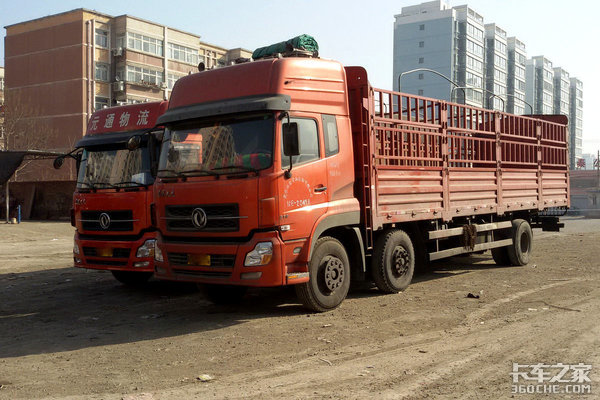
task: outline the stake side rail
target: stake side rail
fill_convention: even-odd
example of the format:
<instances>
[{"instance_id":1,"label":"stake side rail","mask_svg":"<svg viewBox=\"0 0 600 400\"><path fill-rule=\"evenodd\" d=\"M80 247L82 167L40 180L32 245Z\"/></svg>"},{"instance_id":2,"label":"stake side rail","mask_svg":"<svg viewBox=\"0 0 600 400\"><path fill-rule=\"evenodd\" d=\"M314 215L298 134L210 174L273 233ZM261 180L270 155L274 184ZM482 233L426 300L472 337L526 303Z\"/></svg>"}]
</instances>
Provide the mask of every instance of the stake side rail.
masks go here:
<instances>
[{"instance_id":1,"label":"stake side rail","mask_svg":"<svg viewBox=\"0 0 600 400\"><path fill-rule=\"evenodd\" d=\"M507 212L527 210L540 210L550 207L568 206L567 130L565 117L559 116L520 116L391 91L369 88L369 109L373 110L369 122L374 125L368 129L373 136L370 141L373 166L370 179L374 185L371 207L374 229L390 223L441 218L447 222L455 217L482 214L503 214Z\"/></svg>"}]
</instances>

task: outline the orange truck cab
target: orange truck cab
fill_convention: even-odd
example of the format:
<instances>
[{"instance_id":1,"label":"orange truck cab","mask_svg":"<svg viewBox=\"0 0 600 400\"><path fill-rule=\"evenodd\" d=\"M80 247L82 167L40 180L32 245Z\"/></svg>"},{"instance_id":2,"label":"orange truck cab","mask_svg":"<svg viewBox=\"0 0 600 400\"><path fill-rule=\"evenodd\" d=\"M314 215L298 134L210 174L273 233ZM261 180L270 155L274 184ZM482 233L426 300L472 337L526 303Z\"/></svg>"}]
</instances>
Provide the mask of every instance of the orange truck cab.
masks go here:
<instances>
[{"instance_id":1,"label":"orange truck cab","mask_svg":"<svg viewBox=\"0 0 600 400\"><path fill-rule=\"evenodd\" d=\"M338 62L304 58L287 58L258 61L197 73L180 79L173 89L169 109L158 121L168 126L163 144L157 181L155 185L157 220L159 229L155 273L158 278L205 283L209 295L217 300L239 295L248 286L277 286L307 282L309 278L307 264L315 243L310 239L327 229L360 223L359 204L353 193L354 179L352 143L344 69ZM290 171L290 157L284 155L282 148L282 125L294 122L298 128L301 154L293 156ZM331 281L332 287L344 282L340 277ZM332 266L332 275L341 272Z\"/></svg>"},{"instance_id":2,"label":"orange truck cab","mask_svg":"<svg viewBox=\"0 0 600 400\"><path fill-rule=\"evenodd\" d=\"M543 219L544 209L568 207L568 180L565 118L526 117L372 88L362 67L345 67L335 61L305 57L275 57L200 72L179 79L174 86L167 111L157 121L166 128L154 190L158 232L155 250L155 276L161 279L202 283L213 302L230 302L242 297L247 287L294 285L300 302L313 311L326 311L337 307L347 295L351 280L372 280L381 291L393 294L408 288L416 264L464 253L491 250L497 264L525 265L529 260L533 227L559 229L558 218Z\"/></svg>"},{"instance_id":3,"label":"orange truck cab","mask_svg":"<svg viewBox=\"0 0 600 400\"><path fill-rule=\"evenodd\" d=\"M157 118L168 108L168 101L134 104L103 109L94 113L89 121L86 134L76 145L76 149L81 149L76 188L73 198L72 223L76 228L74 244L74 266L82 268L110 270L116 279L125 284L133 285L143 283L151 277L154 269L153 259L155 231L152 225L153 184L156 174L163 129L156 126Z\"/></svg>"}]
</instances>

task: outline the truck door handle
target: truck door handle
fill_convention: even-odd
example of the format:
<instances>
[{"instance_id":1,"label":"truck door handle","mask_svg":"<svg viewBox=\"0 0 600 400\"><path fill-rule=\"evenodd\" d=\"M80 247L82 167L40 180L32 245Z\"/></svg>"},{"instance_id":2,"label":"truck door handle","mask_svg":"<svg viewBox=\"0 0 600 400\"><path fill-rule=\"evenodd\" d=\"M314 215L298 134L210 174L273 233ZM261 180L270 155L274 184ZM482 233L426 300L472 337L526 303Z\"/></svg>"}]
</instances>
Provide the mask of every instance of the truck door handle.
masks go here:
<instances>
[{"instance_id":1,"label":"truck door handle","mask_svg":"<svg viewBox=\"0 0 600 400\"><path fill-rule=\"evenodd\" d=\"M319 193L319 192L323 192L327 190L327 187L325 186L322 186L314 188L314 192Z\"/></svg>"}]
</instances>

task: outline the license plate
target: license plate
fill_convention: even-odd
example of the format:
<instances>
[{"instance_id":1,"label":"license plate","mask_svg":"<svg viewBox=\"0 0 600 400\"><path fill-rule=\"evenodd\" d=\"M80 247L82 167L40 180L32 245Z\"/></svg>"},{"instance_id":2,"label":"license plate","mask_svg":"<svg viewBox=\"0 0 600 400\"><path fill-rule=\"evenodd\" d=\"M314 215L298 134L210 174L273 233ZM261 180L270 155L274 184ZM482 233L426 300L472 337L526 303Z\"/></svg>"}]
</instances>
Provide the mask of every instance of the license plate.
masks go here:
<instances>
[{"instance_id":1,"label":"license plate","mask_svg":"<svg viewBox=\"0 0 600 400\"><path fill-rule=\"evenodd\" d=\"M202 254L189 254L188 257L188 265L206 266L210 266L211 264L211 259L210 255Z\"/></svg>"},{"instance_id":2,"label":"license plate","mask_svg":"<svg viewBox=\"0 0 600 400\"><path fill-rule=\"evenodd\" d=\"M97 248L97 252L96 250L97 256L104 257L112 257L113 255L113 249L111 248Z\"/></svg>"}]
</instances>

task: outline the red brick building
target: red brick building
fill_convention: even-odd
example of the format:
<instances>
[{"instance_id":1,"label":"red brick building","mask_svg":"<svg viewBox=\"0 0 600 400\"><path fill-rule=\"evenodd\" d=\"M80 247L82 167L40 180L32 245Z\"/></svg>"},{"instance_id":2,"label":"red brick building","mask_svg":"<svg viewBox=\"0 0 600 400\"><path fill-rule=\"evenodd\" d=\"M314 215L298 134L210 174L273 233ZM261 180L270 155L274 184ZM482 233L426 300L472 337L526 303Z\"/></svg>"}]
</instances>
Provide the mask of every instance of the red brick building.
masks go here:
<instances>
[{"instance_id":1,"label":"red brick building","mask_svg":"<svg viewBox=\"0 0 600 400\"><path fill-rule=\"evenodd\" d=\"M9 149L32 148L60 151L68 151L84 133L89 116L98 108L114 105L167 99L171 88L178 78L196 71L201 61L209 68L225 65L238 58L251 56L251 52L240 48L231 50L201 42L199 36L127 15L112 16L84 9L77 9L67 12L7 26L5 42L5 100L7 115L12 114L26 133L9 143ZM50 161L36 161L17 173L11 182L11 189L25 207L23 215L35 218L50 218L68 215L76 175L75 164L69 161L59 172L53 169Z\"/></svg>"}]
</instances>

